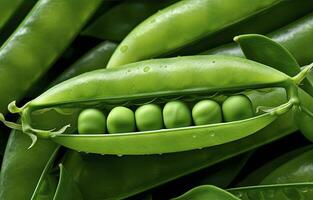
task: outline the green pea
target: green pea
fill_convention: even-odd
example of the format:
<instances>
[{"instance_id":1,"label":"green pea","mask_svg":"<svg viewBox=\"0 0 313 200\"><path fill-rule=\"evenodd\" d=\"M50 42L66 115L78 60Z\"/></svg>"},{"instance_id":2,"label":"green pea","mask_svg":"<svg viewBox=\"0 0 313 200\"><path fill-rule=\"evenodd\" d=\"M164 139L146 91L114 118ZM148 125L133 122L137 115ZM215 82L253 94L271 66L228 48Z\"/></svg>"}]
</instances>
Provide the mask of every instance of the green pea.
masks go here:
<instances>
[{"instance_id":1,"label":"green pea","mask_svg":"<svg viewBox=\"0 0 313 200\"><path fill-rule=\"evenodd\" d=\"M155 130L162 129L163 127L163 120L161 108L157 105L153 104L149 104L141 106L136 110L135 115L136 123L138 130L142 131Z\"/></svg>"},{"instance_id":2,"label":"green pea","mask_svg":"<svg viewBox=\"0 0 313 200\"><path fill-rule=\"evenodd\" d=\"M134 112L130 109L125 107L119 106L114 108L113 108L109 114L107 120L107 128L109 133L111 134L115 133L119 133L134 132L136 127L135 126L135 119Z\"/></svg>"},{"instance_id":3,"label":"green pea","mask_svg":"<svg viewBox=\"0 0 313 200\"><path fill-rule=\"evenodd\" d=\"M250 99L243 95L238 95L234 96L231 96L226 99L223 103L222 108L223 113L223 117L226 122L233 121L241 120L253 117L254 115L252 104L250 100Z\"/></svg>"},{"instance_id":4,"label":"green pea","mask_svg":"<svg viewBox=\"0 0 313 200\"><path fill-rule=\"evenodd\" d=\"M166 103L165 107L164 105L163 114L164 124L166 128L174 128L190 126L192 123L191 113L187 105L184 103L180 101L173 101Z\"/></svg>"},{"instance_id":5,"label":"green pea","mask_svg":"<svg viewBox=\"0 0 313 200\"><path fill-rule=\"evenodd\" d=\"M81 134L86 134L91 133L89 134L105 133L106 129L106 118L104 114L100 111L96 109L85 109L79 114L78 121L78 132Z\"/></svg>"},{"instance_id":6,"label":"green pea","mask_svg":"<svg viewBox=\"0 0 313 200\"><path fill-rule=\"evenodd\" d=\"M202 125L218 123L222 122L222 113L220 105L216 102L212 100L202 100L197 103L194 106L192 110L192 115L195 125Z\"/></svg>"}]
</instances>

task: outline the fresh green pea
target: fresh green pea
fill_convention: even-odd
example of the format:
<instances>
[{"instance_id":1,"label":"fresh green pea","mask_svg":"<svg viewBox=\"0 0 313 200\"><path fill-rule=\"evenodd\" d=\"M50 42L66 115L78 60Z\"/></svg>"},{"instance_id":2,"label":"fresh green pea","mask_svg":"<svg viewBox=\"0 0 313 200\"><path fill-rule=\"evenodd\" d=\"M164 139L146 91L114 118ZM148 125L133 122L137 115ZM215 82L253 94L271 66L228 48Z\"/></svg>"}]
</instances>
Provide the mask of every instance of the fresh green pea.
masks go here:
<instances>
[{"instance_id":1,"label":"fresh green pea","mask_svg":"<svg viewBox=\"0 0 313 200\"><path fill-rule=\"evenodd\" d=\"M81 134L85 134L89 133L93 134L100 133L105 133L106 127L106 118L104 114L100 111L96 109L87 109L83 111L82 111L79 116L78 119L78 132Z\"/></svg>"},{"instance_id":2,"label":"fresh green pea","mask_svg":"<svg viewBox=\"0 0 313 200\"><path fill-rule=\"evenodd\" d=\"M192 123L191 113L187 105L184 103L180 101L172 101L165 104L163 111L163 115L164 123L166 128L174 128L190 126Z\"/></svg>"},{"instance_id":3,"label":"fresh green pea","mask_svg":"<svg viewBox=\"0 0 313 200\"><path fill-rule=\"evenodd\" d=\"M109 114L107 120L107 128L109 133L111 134L115 133L119 133L134 132L135 130L135 119L134 112L128 108L120 106L113 108Z\"/></svg>"},{"instance_id":4,"label":"fresh green pea","mask_svg":"<svg viewBox=\"0 0 313 200\"><path fill-rule=\"evenodd\" d=\"M254 116L254 114L252 104L250 100L246 96L242 95L238 95L234 96L231 96L229 97L223 102L222 109L224 120L227 122L231 121L235 121L249 118Z\"/></svg>"},{"instance_id":5,"label":"fresh green pea","mask_svg":"<svg viewBox=\"0 0 313 200\"><path fill-rule=\"evenodd\" d=\"M157 130L163 128L163 120L161 108L158 105L154 104L149 104L141 106L136 110L135 114L136 124L139 131Z\"/></svg>"},{"instance_id":6,"label":"fresh green pea","mask_svg":"<svg viewBox=\"0 0 313 200\"><path fill-rule=\"evenodd\" d=\"M222 113L220 105L216 102L212 100L202 100L195 104L195 105L192 110L192 117L195 124L196 125L201 125L218 123L222 122Z\"/></svg>"}]
</instances>

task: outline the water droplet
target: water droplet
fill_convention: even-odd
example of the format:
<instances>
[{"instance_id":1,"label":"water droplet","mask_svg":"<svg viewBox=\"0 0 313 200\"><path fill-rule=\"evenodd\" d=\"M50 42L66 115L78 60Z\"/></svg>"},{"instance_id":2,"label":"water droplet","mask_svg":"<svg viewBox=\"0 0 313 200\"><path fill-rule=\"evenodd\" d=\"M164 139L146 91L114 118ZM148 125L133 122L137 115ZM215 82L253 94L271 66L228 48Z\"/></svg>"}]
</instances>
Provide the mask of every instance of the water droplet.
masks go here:
<instances>
[{"instance_id":1,"label":"water droplet","mask_svg":"<svg viewBox=\"0 0 313 200\"><path fill-rule=\"evenodd\" d=\"M120 157L124 156L121 154L116 155L119 157Z\"/></svg>"},{"instance_id":2,"label":"water droplet","mask_svg":"<svg viewBox=\"0 0 313 200\"><path fill-rule=\"evenodd\" d=\"M121 45L120 50L123 54L124 53L128 50L128 46L126 45L122 46Z\"/></svg>"},{"instance_id":3,"label":"water droplet","mask_svg":"<svg viewBox=\"0 0 313 200\"><path fill-rule=\"evenodd\" d=\"M151 68L147 66L145 67L144 67L143 71L146 72L148 72L150 69Z\"/></svg>"},{"instance_id":4,"label":"water droplet","mask_svg":"<svg viewBox=\"0 0 313 200\"><path fill-rule=\"evenodd\" d=\"M159 153L159 155L162 155L162 153Z\"/></svg>"},{"instance_id":5,"label":"water droplet","mask_svg":"<svg viewBox=\"0 0 313 200\"><path fill-rule=\"evenodd\" d=\"M103 153L100 155L104 156L106 154Z\"/></svg>"}]
</instances>

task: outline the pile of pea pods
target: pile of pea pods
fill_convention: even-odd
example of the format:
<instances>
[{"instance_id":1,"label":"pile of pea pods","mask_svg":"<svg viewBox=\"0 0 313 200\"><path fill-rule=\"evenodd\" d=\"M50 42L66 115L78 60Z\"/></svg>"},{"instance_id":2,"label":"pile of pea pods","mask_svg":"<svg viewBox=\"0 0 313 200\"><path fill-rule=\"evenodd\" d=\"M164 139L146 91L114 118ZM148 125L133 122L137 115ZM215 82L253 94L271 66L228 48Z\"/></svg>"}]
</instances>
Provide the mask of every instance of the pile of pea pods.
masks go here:
<instances>
[{"instance_id":1,"label":"pile of pea pods","mask_svg":"<svg viewBox=\"0 0 313 200\"><path fill-rule=\"evenodd\" d=\"M313 1L308 0L92 0L0 0L0 200L168 200L313 200L313 92Z\"/></svg>"}]
</instances>

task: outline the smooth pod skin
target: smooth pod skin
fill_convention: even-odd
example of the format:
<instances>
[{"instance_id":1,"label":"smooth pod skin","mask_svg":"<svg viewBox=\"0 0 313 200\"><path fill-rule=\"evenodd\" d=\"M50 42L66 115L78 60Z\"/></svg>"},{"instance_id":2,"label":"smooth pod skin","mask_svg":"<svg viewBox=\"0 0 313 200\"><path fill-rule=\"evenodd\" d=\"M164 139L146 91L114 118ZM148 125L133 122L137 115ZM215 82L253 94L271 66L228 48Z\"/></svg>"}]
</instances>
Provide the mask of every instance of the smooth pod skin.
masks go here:
<instances>
[{"instance_id":1,"label":"smooth pod skin","mask_svg":"<svg viewBox=\"0 0 313 200\"><path fill-rule=\"evenodd\" d=\"M251 200L274 199L284 200L297 199L310 199L312 196L313 182L304 182L300 181L300 182L288 184L275 184L269 185L253 186L234 188L233 188L226 190L236 196L240 197L240 200Z\"/></svg>"},{"instance_id":2,"label":"smooth pod skin","mask_svg":"<svg viewBox=\"0 0 313 200\"><path fill-rule=\"evenodd\" d=\"M203 125L208 124L221 123L222 121L222 113L220 105L216 102L212 100L201 100L201 101L195 104L192 110L192 117L195 124L196 125Z\"/></svg>"},{"instance_id":3,"label":"smooth pod skin","mask_svg":"<svg viewBox=\"0 0 313 200\"><path fill-rule=\"evenodd\" d=\"M101 2L100 0L70 0L66 1L60 0L39 0L17 29L0 48L0 81L7 83L0 85L1 98L0 107L0 112L6 113L6 104L14 99L19 100L24 96L27 91L52 64L59 56L67 46L74 38L93 13L94 13ZM18 81L11 77L20 77Z\"/></svg>"},{"instance_id":4,"label":"smooth pod skin","mask_svg":"<svg viewBox=\"0 0 313 200\"><path fill-rule=\"evenodd\" d=\"M199 186L190 190L184 194L171 200L202 200L206 199L223 200L240 200L240 199L230 193L215 186L211 185L201 185L203 186Z\"/></svg>"},{"instance_id":5,"label":"smooth pod skin","mask_svg":"<svg viewBox=\"0 0 313 200\"><path fill-rule=\"evenodd\" d=\"M192 123L191 113L188 107L184 102L180 101L171 101L167 103L166 103L163 109L163 114L164 124L166 128L173 128L186 127L191 125Z\"/></svg>"},{"instance_id":6,"label":"smooth pod skin","mask_svg":"<svg viewBox=\"0 0 313 200\"><path fill-rule=\"evenodd\" d=\"M113 108L109 114L108 113L107 121L107 125L108 133L112 134L115 133L121 133L134 132L136 128L135 123L135 119L134 112L128 108L120 106Z\"/></svg>"},{"instance_id":7,"label":"smooth pod skin","mask_svg":"<svg viewBox=\"0 0 313 200\"><path fill-rule=\"evenodd\" d=\"M222 105L223 117L226 122L227 122L246 119L250 118L254 116L254 112L253 110L251 101L246 97L242 95L234 95L236 96L231 96L226 99L223 103Z\"/></svg>"},{"instance_id":8,"label":"smooth pod skin","mask_svg":"<svg viewBox=\"0 0 313 200\"><path fill-rule=\"evenodd\" d=\"M310 50L313 42L313 13L311 13L297 20L292 23L277 30L268 34L267 36L280 44L286 48L294 56L297 61L301 66L306 65L312 62L313 54ZM230 43L201 53L201 54L210 55L218 54L221 55L228 55L240 57L244 57L243 53L240 49L239 46L234 43Z\"/></svg>"},{"instance_id":9,"label":"smooth pod skin","mask_svg":"<svg viewBox=\"0 0 313 200\"><path fill-rule=\"evenodd\" d=\"M280 166L275 169L263 179L260 183L260 185L269 184L295 183L300 182L313 182L313 178L312 174L313 168L313 160L312 156L313 152L312 147L310 150L306 151L299 155L292 158L284 163ZM304 169L306 170L301 170Z\"/></svg>"},{"instance_id":10,"label":"smooth pod skin","mask_svg":"<svg viewBox=\"0 0 313 200\"><path fill-rule=\"evenodd\" d=\"M153 15L137 26L120 44L112 56L107 67L110 68L138 61L153 58L168 53L227 27L264 10L282 1L280 0L258 0L248 6L244 6L251 2L248 0L239 0L230 4L227 0L183 0L168 7ZM228 13L234 13L231 15Z\"/></svg>"},{"instance_id":11,"label":"smooth pod skin","mask_svg":"<svg viewBox=\"0 0 313 200\"><path fill-rule=\"evenodd\" d=\"M106 40L117 41L122 41L127 34L136 26L141 22L159 10L173 3L178 0L157 1L135 0L129 0L122 2L103 14L87 27L81 34L84 35L95 37Z\"/></svg>"},{"instance_id":12,"label":"smooth pod skin","mask_svg":"<svg viewBox=\"0 0 313 200\"><path fill-rule=\"evenodd\" d=\"M161 107L155 104L148 104L146 105L141 106L136 110L135 115L135 117L136 125L139 131L145 131L154 130L158 130L163 128L163 121L162 112Z\"/></svg>"},{"instance_id":13,"label":"smooth pod skin","mask_svg":"<svg viewBox=\"0 0 313 200\"><path fill-rule=\"evenodd\" d=\"M27 104L26 107L34 109L59 105L64 104L71 104L94 101L106 101L109 103L117 101L128 101L132 99L146 98L165 97L169 95L180 95L204 92L208 94L216 91L225 90L236 90L261 87L278 85L286 81L291 81L290 77L270 67L245 59L226 56L187 56L183 57L160 59L156 59L130 64L114 69L97 70L80 75L72 79L65 81L50 89ZM225 71L233 75L231 76L225 76ZM166 77L168 81L160 81Z\"/></svg>"},{"instance_id":14,"label":"smooth pod skin","mask_svg":"<svg viewBox=\"0 0 313 200\"><path fill-rule=\"evenodd\" d=\"M79 114L78 121L78 133L82 134L86 134L91 133L89 134L105 133L106 131L106 118L104 114L99 110L95 109L85 109Z\"/></svg>"}]
</instances>

